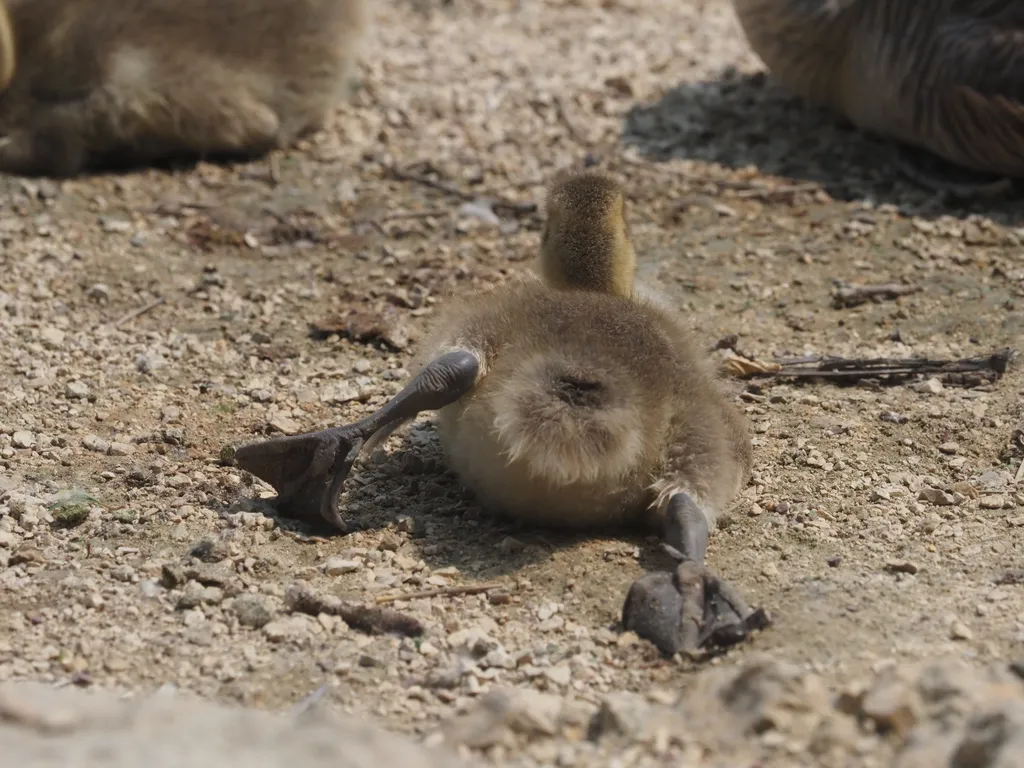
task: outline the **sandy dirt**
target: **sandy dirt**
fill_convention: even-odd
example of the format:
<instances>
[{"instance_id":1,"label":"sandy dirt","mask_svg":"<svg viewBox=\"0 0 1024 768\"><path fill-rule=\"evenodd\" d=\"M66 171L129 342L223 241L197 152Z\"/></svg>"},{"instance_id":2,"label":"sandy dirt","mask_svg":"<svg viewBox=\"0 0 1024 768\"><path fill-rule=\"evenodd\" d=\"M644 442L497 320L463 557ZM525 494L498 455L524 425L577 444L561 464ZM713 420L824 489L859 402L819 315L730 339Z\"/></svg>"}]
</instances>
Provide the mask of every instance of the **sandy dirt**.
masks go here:
<instances>
[{"instance_id":1,"label":"sandy dirt","mask_svg":"<svg viewBox=\"0 0 1024 768\"><path fill-rule=\"evenodd\" d=\"M653 538L612 535L569 537L493 519L444 470L429 416L389 442L385 459L356 468L341 499L354 532L325 539L272 515L267 487L217 460L224 445L352 421L370 412L404 385L417 340L440 302L521 271L537 250L543 186L557 168L589 162L616 175L627 187L641 273L688 315L707 346L735 333L739 350L760 360L802 355L967 357L1024 345L1024 208L1019 199L952 204L898 176L891 147L799 104L762 73L726 3L667 0L454 0L448 3L380 1L355 100L299 148L250 165L147 171L62 182L4 177L0 189L0 677L149 690L168 683L214 698L279 709L326 685L329 703L414 735L428 734L495 684L532 688L592 703L612 691L654 692L684 689L699 663L661 659L651 646L614 631L625 590L647 568L668 566ZM968 386L920 379L893 386L730 382L753 425L756 474L712 539L709 565L775 617L775 626L714 662L728 668L759 652L813 671L837 688L893 665L952 654L973 663L1015 659L1024 640L1024 590L1011 577L1021 565L1024 507L1024 375L1015 367L996 383ZM366 635L330 616L299 616L281 608L292 582L358 601L452 585L500 583L492 594L427 597L392 604L428 626L422 640ZM908 282L922 290L900 299L834 309L833 283ZM579 762L572 749L557 754L562 765Z\"/></svg>"}]
</instances>

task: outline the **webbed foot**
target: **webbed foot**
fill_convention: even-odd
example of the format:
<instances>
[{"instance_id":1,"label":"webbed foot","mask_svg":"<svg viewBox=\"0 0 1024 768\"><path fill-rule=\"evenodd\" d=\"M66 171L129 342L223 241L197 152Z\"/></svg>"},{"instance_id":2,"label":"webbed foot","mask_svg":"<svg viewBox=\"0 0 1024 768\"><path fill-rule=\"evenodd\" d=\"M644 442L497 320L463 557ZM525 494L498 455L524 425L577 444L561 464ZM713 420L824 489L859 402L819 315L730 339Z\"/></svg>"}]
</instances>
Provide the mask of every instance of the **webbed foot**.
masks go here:
<instances>
[{"instance_id":1,"label":"webbed foot","mask_svg":"<svg viewBox=\"0 0 1024 768\"><path fill-rule=\"evenodd\" d=\"M338 530L347 531L348 527L337 508L337 499L354 462L364 447L377 445L400 426L425 410L437 410L454 402L474 388L481 367L476 352L458 349L440 356L426 365L400 392L374 413L357 422L316 432L272 439L239 447L233 452L233 459L239 467L273 486L278 494L277 506L282 514L311 522L323 520Z\"/></svg>"},{"instance_id":2,"label":"webbed foot","mask_svg":"<svg viewBox=\"0 0 1024 768\"><path fill-rule=\"evenodd\" d=\"M241 446L234 452L234 460L239 467L271 485L278 492L277 508L286 516L313 522L321 520L344 532L348 528L337 509L337 500L345 480L366 439L358 423L313 433L277 438Z\"/></svg>"},{"instance_id":3,"label":"webbed foot","mask_svg":"<svg viewBox=\"0 0 1024 768\"><path fill-rule=\"evenodd\" d=\"M770 626L770 618L764 609L752 609L733 587L710 572L704 564L709 535L709 523L706 515L688 494L678 491L670 498L666 513L665 550L680 563L673 572L652 572L635 581L628 592L623 608L622 623L625 628L650 641L664 653L670 655L682 651L694 651L707 646L725 647L743 641L751 632Z\"/></svg>"},{"instance_id":4,"label":"webbed foot","mask_svg":"<svg viewBox=\"0 0 1024 768\"><path fill-rule=\"evenodd\" d=\"M666 655L708 647L727 647L743 641L753 631L767 627L771 620L763 609L752 609L727 582L721 580L703 566L691 560L685 560L672 572L655 572L647 574L633 583L627 595L623 611L623 626L651 642Z\"/></svg>"}]
</instances>

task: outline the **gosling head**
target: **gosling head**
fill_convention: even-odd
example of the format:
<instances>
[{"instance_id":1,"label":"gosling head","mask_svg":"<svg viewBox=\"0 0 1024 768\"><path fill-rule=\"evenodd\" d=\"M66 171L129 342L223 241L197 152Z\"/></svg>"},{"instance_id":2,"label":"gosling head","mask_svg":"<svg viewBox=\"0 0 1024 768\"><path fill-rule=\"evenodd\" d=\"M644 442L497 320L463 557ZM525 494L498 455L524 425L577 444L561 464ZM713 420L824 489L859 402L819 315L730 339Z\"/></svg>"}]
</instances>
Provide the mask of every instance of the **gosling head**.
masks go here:
<instances>
[{"instance_id":1,"label":"gosling head","mask_svg":"<svg viewBox=\"0 0 1024 768\"><path fill-rule=\"evenodd\" d=\"M628 297L633 295L636 258L631 242L626 217L626 203L624 191L617 182L602 174L588 171L563 173L556 177L548 189L546 212L539 259L539 270L543 279L554 288L586 290Z\"/></svg>"}]
</instances>

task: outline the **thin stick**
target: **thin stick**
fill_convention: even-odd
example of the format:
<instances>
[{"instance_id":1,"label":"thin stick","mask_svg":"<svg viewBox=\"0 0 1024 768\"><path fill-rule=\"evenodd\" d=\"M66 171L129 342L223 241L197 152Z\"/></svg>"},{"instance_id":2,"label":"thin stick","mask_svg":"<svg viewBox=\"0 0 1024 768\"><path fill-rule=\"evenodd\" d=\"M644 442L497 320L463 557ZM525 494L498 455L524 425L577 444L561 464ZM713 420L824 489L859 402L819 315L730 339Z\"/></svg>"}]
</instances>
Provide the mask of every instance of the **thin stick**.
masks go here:
<instances>
[{"instance_id":1,"label":"thin stick","mask_svg":"<svg viewBox=\"0 0 1024 768\"><path fill-rule=\"evenodd\" d=\"M377 604L382 604L405 600L409 600L442 596L453 596L478 594L488 592L505 586L499 583L490 583L478 585L466 585L436 588L412 593L391 595L381 595L376 598Z\"/></svg>"},{"instance_id":2,"label":"thin stick","mask_svg":"<svg viewBox=\"0 0 1024 768\"><path fill-rule=\"evenodd\" d=\"M128 313L112 323L113 327L117 328L143 315L164 304L166 301L165 297L161 297L138 309Z\"/></svg>"},{"instance_id":3,"label":"thin stick","mask_svg":"<svg viewBox=\"0 0 1024 768\"><path fill-rule=\"evenodd\" d=\"M821 185L817 183L811 183L786 185L770 188L755 187L740 189L728 183L721 181L712 182L722 187L736 189L735 197L741 199L758 198L767 202L777 198L791 196L797 194L815 192L821 190Z\"/></svg>"},{"instance_id":4,"label":"thin stick","mask_svg":"<svg viewBox=\"0 0 1024 768\"><path fill-rule=\"evenodd\" d=\"M289 611L316 616L322 613L341 617L351 628L370 634L380 634L393 633L411 637L417 637L423 634L423 626L417 619L393 610L347 602L333 595L319 595L306 585L298 583L286 587L285 602Z\"/></svg>"},{"instance_id":5,"label":"thin stick","mask_svg":"<svg viewBox=\"0 0 1024 768\"><path fill-rule=\"evenodd\" d=\"M1017 354L1015 350L1007 348L989 355L980 357L951 360L920 358L891 358L849 359L833 357L802 358L795 360L765 363L733 357L725 362L727 372L740 378L765 376L804 378L856 379L870 377L904 377L922 374L943 374L973 372L991 372L999 376L1005 372L1011 359Z\"/></svg>"},{"instance_id":6,"label":"thin stick","mask_svg":"<svg viewBox=\"0 0 1024 768\"><path fill-rule=\"evenodd\" d=\"M506 208L517 215L526 215L534 213L539 209L536 203L524 203L508 200L497 196L484 194L476 195L465 191L450 183L407 171L394 166L386 166L387 172L396 179L420 184L437 190L458 198L466 202L471 202L482 200L491 203L492 207Z\"/></svg>"},{"instance_id":7,"label":"thin stick","mask_svg":"<svg viewBox=\"0 0 1024 768\"><path fill-rule=\"evenodd\" d=\"M870 301L891 300L919 292L923 289L919 286L896 283L889 283L885 284L852 286L854 285L841 285L833 292L833 306L838 309L855 307Z\"/></svg>"},{"instance_id":8,"label":"thin stick","mask_svg":"<svg viewBox=\"0 0 1024 768\"><path fill-rule=\"evenodd\" d=\"M399 211L368 219L354 219L351 224L374 224L382 222L410 219L417 219L435 217L443 217L449 215L451 211L433 209L422 211Z\"/></svg>"}]
</instances>

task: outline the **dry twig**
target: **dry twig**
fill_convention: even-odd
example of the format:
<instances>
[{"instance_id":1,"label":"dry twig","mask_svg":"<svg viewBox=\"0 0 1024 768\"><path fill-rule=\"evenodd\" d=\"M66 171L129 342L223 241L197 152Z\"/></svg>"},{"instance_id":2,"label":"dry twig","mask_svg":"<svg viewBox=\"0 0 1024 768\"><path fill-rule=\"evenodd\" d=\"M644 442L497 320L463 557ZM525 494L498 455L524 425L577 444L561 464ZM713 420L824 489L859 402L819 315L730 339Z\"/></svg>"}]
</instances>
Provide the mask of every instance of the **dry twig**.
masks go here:
<instances>
[{"instance_id":1,"label":"dry twig","mask_svg":"<svg viewBox=\"0 0 1024 768\"><path fill-rule=\"evenodd\" d=\"M891 300L916 293L922 290L920 286L895 283L891 283L871 285L850 285L840 283L833 293L833 307L838 309L855 307L870 301L878 302L884 300Z\"/></svg>"},{"instance_id":2,"label":"dry twig","mask_svg":"<svg viewBox=\"0 0 1024 768\"><path fill-rule=\"evenodd\" d=\"M302 584L292 584L286 589L285 603L291 611L316 616L322 613L341 617L348 625L357 630L372 634L395 633L410 637L417 637L423 634L423 626L416 618L390 609L348 603L333 595L318 595L307 586Z\"/></svg>"},{"instance_id":3,"label":"dry twig","mask_svg":"<svg viewBox=\"0 0 1024 768\"><path fill-rule=\"evenodd\" d=\"M166 300L163 296L142 307L126 314L112 323L112 327L117 328L143 315L164 304Z\"/></svg>"},{"instance_id":4,"label":"dry twig","mask_svg":"<svg viewBox=\"0 0 1024 768\"><path fill-rule=\"evenodd\" d=\"M452 586L425 590L405 594L383 595L376 597L376 603L382 604L400 601L443 596L453 596L478 594L488 592L503 587L501 583L487 583L489 584Z\"/></svg>"},{"instance_id":5,"label":"dry twig","mask_svg":"<svg viewBox=\"0 0 1024 768\"><path fill-rule=\"evenodd\" d=\"M506 209L514 215L529 215L537 212L538 208L537 203L526 203L515 201L489 194L474 194L463 190L453 184L405 169L401 169L395 166L387 166L385 171L395 179L416 183L432 188L458 198L466 202L487 202L494 209ZM425 171L434 173L439 175L437 169L428 165Z\"/></svg>"},{"instance_id":6,"label":"dry twig","mask_svg":"<svg viewBox=\"0 0 1024 768\"><path fill-rule=\"evenodd\" d=\"M922 358L873 358L867 359L828 357L812 357L767 363L735 357L726 361L725 368L728 373L739 378L750 378L760 376L770 376L803 379L825 378L833 380L855 380L865 378L904 378L917 375L930 374L988 373L997 378L1007 370L1010 361L1016 354L1015 350L1007 348L986 356L949 360Z\"/></svg>"}]
</instances>

